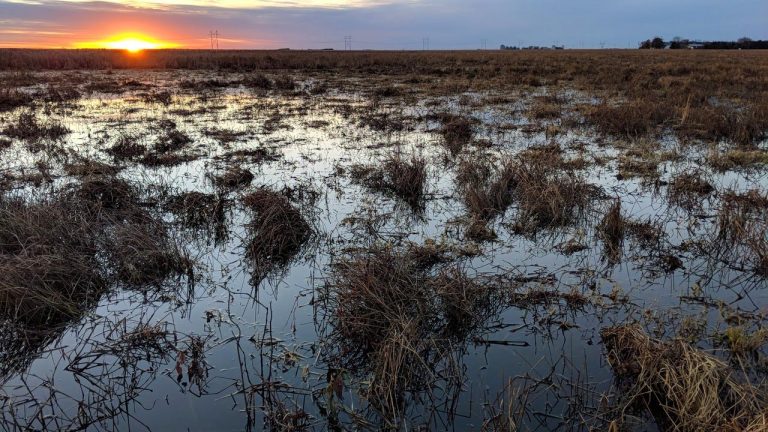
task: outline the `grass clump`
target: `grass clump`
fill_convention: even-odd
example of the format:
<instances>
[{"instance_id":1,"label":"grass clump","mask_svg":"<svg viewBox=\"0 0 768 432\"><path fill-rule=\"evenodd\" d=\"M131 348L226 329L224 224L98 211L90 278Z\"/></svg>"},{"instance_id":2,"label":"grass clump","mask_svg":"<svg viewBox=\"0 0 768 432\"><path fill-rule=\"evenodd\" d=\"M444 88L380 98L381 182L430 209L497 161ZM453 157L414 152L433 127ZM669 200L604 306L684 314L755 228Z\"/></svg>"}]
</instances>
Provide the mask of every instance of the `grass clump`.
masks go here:
<instances>
[{"instance_id":1,"label":"grass clump","mask_svg":"<svg viewBox=\"0 0 768 432\"><path fill-rule=\"evenodd\" d=\"M48 198L31 202L20 198L5 198L0 201L0 268L0 313L4 319L11 319L35 328L53 327L79 316L99 299L112 285L122 284L131 289L157 287L172 275L190 275L192 263L170 238L162 221L140 206L137 189L127 182L113 178L93 178L84 180L81 184L58 191Z\"/></svg>"},{"instance_id":2,"label":"grass clump","mask_svg":"<svg viewBox=\"0 0 768 432\"><path fill-rule=\"evenodd\" d=\"M620 137L633 138L651 135L657 132L660 127L670 120L672 113L664 104L657 103L651 100L637 100L619 104L611 104L605 103L587 108L586 119L602 133Z\"/></svg>"},{"instance_id":3,"label":"grass clump","mask_svg":"<svg viewBox=\"0 0 768 432\"><path fill-rule=\"evenodd\" d=\"M738 169L744 169L760 167L768 165L768 152L757 149L733 149L723 152L711 151L707 158L707 163L718 171L723 172Z\"/></svg>"},{"instance_id":4,"label":"grass clump","mask_svg":"<svg viewBox=\"0 0 768 432\"><path fill-rule=\"evenodd\" d=\"M254 281L259 282L272 270L286 267L310 239L314 231L312 227L298 208L292 205L288 197L280 193L264 188L262 188L243 197L243 204L252 212L253 216L247 227L249 234L249 239L246 245L246 256L250 261L254 269Z\"/></svg>"},{"instance_id":5,"label":"grass clump","mask_svg":"<svg viewBox=\"0 0 768 432\"><path fill-rule=\"evenodd\" d=\"M56 199L30 204L20 199L3 199L0 203L0 302L0 313L3 317L34 326L63 322L81 315L83 310L97 301L106 288L107 283L98 270L99 266L96 258L98 247L89 222L95 215L90 213L83 217L83 209L77 207L76 202L64 199Z\"/></svg>"},{"instance_id":6,"label":"grass clump","mask_svg":"<svg viewBox=\"0 0 768 432\"><path fill-rule=\"evenodd\" d=\"M697 208L701 203L702 198L714 192L714 186L695 172L684 172L673 178L668 187L667 194L668 201L685 209L690 209Z\"/></svg>"},{"instance_id":7,"label":"grass clump","mask_svg":"<svg viewBox=\"0 0 768 432\"><path fill-rule=\"evenodd\" d=\"M515 173L515 183L514 195L518 205L515 226L515 231L523 233L534 233L540 229L556 228L569 225L585 214L590 205L592 200L598 194L598 189L588 183L571 169L559 169L555 166L540 163L528 164L520 162L507 169L513 169Z\"/></svg>"},{"instance_id":8,"label":"grass clump","mask_svg":"<svg viewBox=\"0 0 768 432\"><path fill-rule=\"evenodd\" d=\"M238 167L232 167L228 169L221 175L213 177L214 184L219 187L229 189L235 189L247 186L251 184L255 177L251 171Z\"/></svg>"},{"instance_id":9,"label":"grass clump","mask_svg":"<svg viewBox=\"0 0 768 432\"><path fill-rule=\"evenodd\" d=\"M516 211L514 230L519 233L534 233L540 229L554 228L569 225L587 210L598 189L588 183L576 172L575 165L563 158L562 153L553 147L547 146L539 149L530 149L515 156L502 160L495 168L491 161L479 159L460 163L457 179L462 201L470 214L472 229L482 234L478 223L487 223L497 216L504 213L511 205L516 204Z\"/></svg>"},{"instance_id":10,"label":"grass clump","mask_svg":"<svg viewBox=\"0 0 768 432\"><path fill-rule=\"evenodd\" d=\"M745 193L726 192L721 199L721 207L718 212L717 221L717 236L713 244L713 252L717 258L741 270L750 271L759 276L764 278L768 277L768 204L768 197L756 190L752 190Z\"/></svg>"},{"instance_id":11,"label":"grass clump","mask_svg":"<svg viewBox=\"0 0 768 432\"><path fill-rule=\"evenodd\" d=\"M754 356L764 345L768 344L768 328L762 327L753 331L744 326L733 326L726 329L720 336L721 341L726 344L732 355L741 358L749 356Z\"/></svg>"},{"instance_id":12,"label":"grass clump","mask_svg":"<svg viewBox=\"0 0 768 432\"><path fill-rule=\"evenodd\" d=\"M36 114L32 111L19 113L16 123L11 123L3 130L3 134L9 137L27 141L33 143L44 139L57 140L68 134L71 131L53 119L43 123L39 122Z\"/></svg>"},{"instance_id":13,"label":"grass clump","mask_svg":"<svg viewBox=\"0 0 768 432\"><path fill-rule=\"evenodd\" d=\"M529 110L529 118L540 120L551 120L560 118L563 110L561 98L556 95L549 95L542 97L538 97L531 106Z\"/></svg>"},{"instance_id":14,"label":"grass clump","mask_svg":"<svg viewBox=\"0 0 768 432\"><path fill-rule=\"evenodd\" d=\"M664 430L683 431L715 430L726 431L764 430L768 397L763 390L749 384L723 361L693 347L679 339L667 342L650 338L638 325L605 328L601 334L607 353L608 360L623 389L623 402L621 412L630 407L648 410Z\"/></svg>"},{"instance_id":15,"label":"grass clump","mask_svg":"<svg viewBox=\"0 0 768 432\"><path fill-rule=\"evenodd\" d=\"M111 235L110 256L113 263L112 269L118 281L131 287L144 289L157 286L171 277L177 275L185 275L190 283L194 280L193 269L194 265L192 261L169 237L164 225L155 220L146 219L144 220L115 226Z\"/></svg>"},{"instance_id":16,"label":"grass clump","mask_svg":"<svg viewBox=\"0 0 768 432\"><path fill-rule=\"evenodd\" d=\"M186 134L178 130L175 123L168 120L160 123L161 132L158 137L153 148L155 153L162 154L178 151L183 149L192 142L192 139Z\"/></svg>"},{"instance_id":17,"label":"grass clump","mask_svg":"<svg viewBox=\"0 0 768 432\"><path fill-rule=\"evenodd\" d=\"M423 255L412 248L396 248L392 246L374 246L342 257L333 265L331 276L325 287L324 301L331 323L331 349L329 361L333 367L366 376L370 383L367 393L369 400L388 422L395 424L404 407L406 394L427 391L443 379L448 381L448 386L461 385L453 356L493 313L501 302L497 286L489 281L469 277L459 266L451 265L435 267L439 261L414 259Z\"/></svg>"},{"instance_id":18,"label":"grass clump","mask_svg":"<svg viewBox=\"0 0 768 432\"><path fill-rule=\"evenodd\" d=\"M0 112L7 112L26 105L32 102L32 97L28 94L16 89L4 88L0 90Z\"/></svg>"},{"instance_id":19,"label":"grass clump","mask_svg":"<svg viewBox=\"0 0 768 432\"><path fill-rule=\"evenodd\" d=\"M147 147L143 144L139 142L139 138L133 134L122 133L118 137L114 145L106 151L116 160L133 160L142 156L147 152Z\"/></svg>"},{"instance_id":20,"label":"grass clump","mask_svg":"<svg viewBox=\"0 0 768 432\"><path fill-rule=\"evenodd\" d=\"M420 209L423 205L427 177L426 162L424 158L414 155L407 159L397 153L387 157L380 167L369 165L357 165L352 168L351 175L353 180L360 183L373 190L393 195L401 199L414 209Z\"/></svg>"},{"instance_id":21,"label":"grass clump","mask_svg":"<svg viewBox=\"0 0 768 432\"><path fill-rule=\"evenodd\" d=\"M603 242L605 250L605 255L610 262L616 262L620 258L622 253L626 229L626 223L624 218L621 213L621 201L618 197L608 210L597 227L597 231L598 235Z\"/></svg>"},{"instance_id":22,"label":"grass clump","mask_svg":"<svg viewBox=\"0 0 768 432\"><path fill-rule=\"evenodd\" d=\"M461 152L464 147L470 143L475 133L476 120L460 116L449 114L443 114L438 117L442 124L439 131L443 138L444 145L449 151L454 157Z\"/></svg>"}]
</instances>

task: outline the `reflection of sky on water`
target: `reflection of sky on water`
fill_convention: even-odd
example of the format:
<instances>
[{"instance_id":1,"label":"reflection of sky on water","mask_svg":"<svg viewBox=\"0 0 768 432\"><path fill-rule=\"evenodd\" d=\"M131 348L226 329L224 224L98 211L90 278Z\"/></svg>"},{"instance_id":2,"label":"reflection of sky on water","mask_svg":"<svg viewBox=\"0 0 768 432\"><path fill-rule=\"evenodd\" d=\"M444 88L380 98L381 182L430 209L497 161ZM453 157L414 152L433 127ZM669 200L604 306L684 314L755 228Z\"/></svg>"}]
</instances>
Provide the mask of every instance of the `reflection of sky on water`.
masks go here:
<instances>
[{"instance_id":1,"label":"reflection of sky on water","mask_svg":"<svg viewBox=\"0 0 768 432\"><path fill-rule=\"evenodd\" d=\"M107 323L168 322L181 335L211 335L206 360L210 367L206 396L198 397L176 381L174 353L157 363L158 368L128 412L132 419L122 416L117 428L146 426L158 430L242 430L246 420L243 388L259 383L264 353L256 344L269 319L273 338L282 342L270 347L278 357L292 351L299 356L296 364L273 374L273 379L294 385L307 393L325 386L325 366L320 356L313 288L321 287L331 256L356 241L354 226L343 222L349 218L365 216L370 209L384 217L380 232L393 237L405 232L412 241L443 237L453 242L464 210L455 196L451 163L447 163L432 121L414 120L414 131L379 133L357 126L355 115L345 119L340 106L368 107L365 99L351 94L306 98L256 95L242 88L211 93L209 100L190 94L178 94L170 107L144 103L136 94L90 96L50 115L72 129L63 146L89 158L111 161L101 150L120 133L138 133L147 145L153 144L152 122L169 118L195 140L190 150L203 158L177 167L152 169L130 164L120 175L145 184L169 185L174 191L215 191L206 174L220 172L230 164L220 157L240 148L270 147L282 157L278 161L258 164L239 162L257 175L253 185L312 187L322 192L314 213L319 233L317 255L301 258L280 277L274 276L256 289L249 284L250 271L243 259L248 217L238 205L232 210L230 242L216 248L198 237L190 253L199 260L204 280L197 285L192 302L146 302L140 293L120 292L107 296L83 323L73 326L32 365L27 382L52 379L57 389L77 399L82 387L66 368L68 355L100 341ZM501 326L485 335L488 341L513 341L525 347L470 342L464 359L468 380L457 406L456 429L479 428L484 418L483 400L493 400L510 377L567 377L599 394L611 387L611 372L602 359L599 328L639 318L648 310L666 320L681 315L696 316L702 312L712 329L720 325L717 313L679 300L695 284L702 283L703 293L750 311L767 301L765 292L752 291L752 298L737 300L738 286L728 286L735 275L724 272L707 283L695 274L707 264L700 259L685 255L686 270L651 276L641 269L643 252L629 239L624 244L625 259L615 266L606 264L593 228L606 207L602 201L583 227L572 227L528 238L512 235L507 222L514 216L514 208L493 226L501 240L484 246L485 254L469 261L476 271L555 275L557 289L566 293L574 289L607 307L586 306L584 311L573 311L562 305L534 306L531 311L510 307L493 321ZM392 199L373 194L335 174L338 166L379 161L394 146L428 157L431 199L422 220L411 217ZM604 167L593 167L584 174L589 182L602 186L607 195L621 197L623 212L635 220L661 219L670 245L713 233L712 219L694 220L687 212L669 207L665 197L639 179L617 181L615 160ZM375 109L417 117L440 109L469 113L485 122L478 134L512 151L549 141L543 132L531 134L495 126L526 124L519 102L473 110L454 100L445 100L435 108L422 103L407 108L385 101ZM767 188L764 176L709 173L718 190ZM569 407L566 398L575 389L553 388L533 400L534 410L559 415ZM14 147L2 161L2 169L15 172L41 158ZM247 133L242 141L223 145L202 132L211 127ZM692 150L683 161L661 164L662 180L695 166L696 153ZM591 248L568 256L556 252L555 246L578 236ZM267 135L261 132L265 120L274 112L282 113L280 124L287 126ZM569 132L554 139L566 146L575 140L592 142L589 132ZM18 375L4 385L8 395L25 393ZM558 426L556 417L529 417L530 425ZM318 415L311 396L294 396L306 411ZM147 74L160 85L172 82L172 74ZM588 152L615 155L615 150L589 145ZM611 305L608 296L617 291L628 303ZM74 413L77 409L70 400L61 408ZM555 317L559 325L541 324L548 317ZM182 109L200 112L190 115L170 113ZM306 366L310 372L306 384L301 375ZM351 397L346 401L360 406L360 397ZM443 412L434 423L439 426L446 420ZM418 404L409 414L417 418Z\"/></svg>"}]
</instances>

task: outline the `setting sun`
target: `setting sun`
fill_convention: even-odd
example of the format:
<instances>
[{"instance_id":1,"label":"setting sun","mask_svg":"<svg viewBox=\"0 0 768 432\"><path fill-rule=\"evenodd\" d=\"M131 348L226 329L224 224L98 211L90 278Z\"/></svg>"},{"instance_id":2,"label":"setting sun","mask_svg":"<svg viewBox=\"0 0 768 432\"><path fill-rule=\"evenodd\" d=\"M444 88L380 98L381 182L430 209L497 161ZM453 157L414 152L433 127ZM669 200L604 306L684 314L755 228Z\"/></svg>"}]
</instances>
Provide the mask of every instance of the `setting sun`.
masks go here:
<instances>
[{"instance_id":1,"label":"setting sun","mask_svg":"<svg viewBox=\"0 0 768 432\"><path fill-rule=\"evenodd\" d=\"M160 41L150 37L138 34L121 34L100 41L80 42L74 44L76 48L93 48L116 49L125 50L132 53L136 53L145 50L171 48L176 48L180 46L175 43Z\"/></svg>"}]
</instances>

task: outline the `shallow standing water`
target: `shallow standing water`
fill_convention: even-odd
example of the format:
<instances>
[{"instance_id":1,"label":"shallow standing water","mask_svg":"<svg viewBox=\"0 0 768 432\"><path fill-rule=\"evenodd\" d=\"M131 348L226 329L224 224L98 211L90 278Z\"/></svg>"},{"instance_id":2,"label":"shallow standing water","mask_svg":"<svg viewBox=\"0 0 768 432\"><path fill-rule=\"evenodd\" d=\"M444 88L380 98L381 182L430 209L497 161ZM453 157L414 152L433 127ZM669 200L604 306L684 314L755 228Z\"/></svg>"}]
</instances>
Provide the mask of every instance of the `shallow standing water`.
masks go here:
<instances>
[{"instance_id":1,"label":"shallow standing water","mask_svg":"<svg viewBox=\"0 0 768 432\"><path fill-rule=\"evenodd\" d=\"M4 377L3 416L7 428L154 430L232 430L277 428L276 423L320 429L378 429L384 422L378 410L367 402L371 370L342 370L342 386L329 378L332 324L334 313L323 300L334 263L354 248L434 242L464 251L459 263L469 274L514 276L518 283L507 289L522 293L546 291L546 300L502 305L440 363L432 387L419 392L403 392L403 410L395 428L481 430L512 388L526 394L525 429L585 428L600 420L601 406L616 395L612 371L604 360L600 329L637 320L663 337L693 323L701 335L714 335L728 327L727 314L744 313L760 325L768 312L765 280L712 261L687 244L714 237L718 194L704 199L700 209L693 213L668 202L667 182L691 168L704 172L718 191L768 189L763 171L715 173L701 163L701 154L667 138L663 148L677 149L682 157L659 164L660 179L617 178L619 151L588 128L564 130L552 136L543 124L526 117L524 108L537 93L513 95L514 102L485 103L488 94L468 92L452 98L373 97L362 82L312 96L313 80L299 81L299 92L256 91L239 85L204 90L177 86L178 72L122 72L90 78L139 82L145 85L116 94L95 92L69 103L35 108L40 121L59 121L71 131L58 145L67 158L114 163L107 151L122 135L151 145L162 132L158 125L171 120L193 143L179 152L190 160L170 166L152 167L136 162L124 162L117 177L157 189L147 199L193 191L225 196L226 237L215 242L213 233L185 227L171 211L163 213L175 239L195 261L195 283L167 280L158 295L118 287L102 297L98 305L33 351L31 364ZM515 205L490 224L497 237L494 241L474 241L466 235L466 210L456 186L457 159L446 150L435 115L446 112L477 119L474 138L463 157L471 159L477 151L499 157L556 142L569 157L587 160L577 173L602 192L575 224L525 235L514 232ZM250 216L239 200L250 191L260 187L294 191L294 202L310 220L316 234L291 262L259 281L245 252ZM372 191L348 175L354 164L378 164L394 152L419 155L427 160L427 200L420 215L393 196ZM620 260L607 259L595 228L615 197L619 197L626 218L655 221L664 233L664 255L678 257L682 265L667 272L655 260L657 255L629 237L621 246ZM54 174L52 180L37 187L19 182L8 195L43 194L80 180L64 173L60 160L44 152L30 153L19 139L2 154L2 172L22 174L43 159ZM250 186L221 190L211 179L233 166L249 170L256 176ZM158 344L148 346L130 337L147 329L160 329ZM238 157L237 150L265 149L273 158ZM167 106L146 95L168 90L173 98ZM562 252L569 241L585 246L572 253ZM5 114L1 123L13 123L19 111ZM565 295L574 293L584 302L574 306ZM204 80L204 75L186 74L186 80ZM371 118L393 122L371 127ZM590 100L574 91L571 100ZM31 355L23 349L4 356Z\"/></svg>"}]
</instances>

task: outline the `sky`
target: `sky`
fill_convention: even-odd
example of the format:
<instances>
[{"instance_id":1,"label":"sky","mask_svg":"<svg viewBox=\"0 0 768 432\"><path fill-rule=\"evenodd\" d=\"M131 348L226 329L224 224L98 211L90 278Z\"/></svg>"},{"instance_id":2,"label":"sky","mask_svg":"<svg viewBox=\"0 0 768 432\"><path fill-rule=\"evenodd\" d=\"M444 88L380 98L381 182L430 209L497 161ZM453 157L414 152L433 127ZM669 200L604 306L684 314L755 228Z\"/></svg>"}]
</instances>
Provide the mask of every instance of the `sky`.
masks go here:
<instances>
[{"instance_id":1,"label":"sky","mask_svg":"<svg viewBox=\"0 0 768 432\"><path fill-rule=\"evenodd\" d=\"M0 47L28 47L71 48L103 45L102 41L123 38L128 34L156 41L166 47L210 48L209 31L217 30L220 49L298 49L345 48L345 36L352 36L352 49L423 49L428 38L430 49L462 49L497 48L501 45L564 45L571 48L634 48L642 40L658 35L668 39L675 37L709 40L734 40L744 36L756 39L768 39L768 0L403 0L100 0L0 0Z\"/></svg>"}]
</instances>

